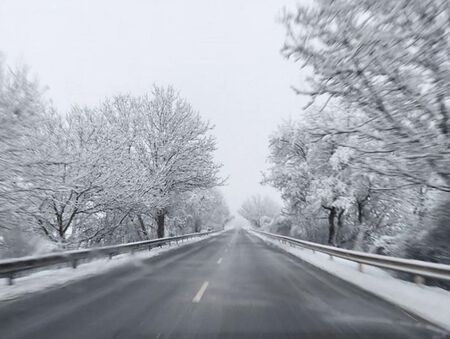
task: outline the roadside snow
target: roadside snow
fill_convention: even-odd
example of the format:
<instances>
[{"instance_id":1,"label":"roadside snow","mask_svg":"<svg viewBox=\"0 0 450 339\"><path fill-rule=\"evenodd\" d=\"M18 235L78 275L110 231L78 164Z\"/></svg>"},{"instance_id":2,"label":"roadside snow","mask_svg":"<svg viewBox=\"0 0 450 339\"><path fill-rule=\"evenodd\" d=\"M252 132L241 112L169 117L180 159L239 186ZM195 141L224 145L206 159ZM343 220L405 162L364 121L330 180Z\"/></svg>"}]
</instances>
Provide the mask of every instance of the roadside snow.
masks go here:
<instances>
[{"instance_id":1,"label":"roadside snow","mask_svg":"<svg viewBox=\"0 0 450 339\"><path fill-rule=\"evenodd\" d=\"M437 325L450 330L450 292L440 288L428 286L418 285L410 282L397 279L384 270L366 265L363 268L363 272L359 272L357 268L357 263L347 260L334 257L331 261L328 255L302 248L289 246L255 232L250 232L266 242L275 245L309 263L359 287L383 299L399 306L410 313L415 314Z\"/></svg>"},{"instance_id":2,"label":"roadside snow","mask_svg":"<svg viewBox=\"0 0 450 339\"><path fill-rule=\"evenodd\" d=\"M139 251L132 255L128 253L115 256L110 260L106 258L92 260L91 262L82 263L75 269L70 267L58 268L51 268L32 273L22 277L18 277L14 279L14 284L10 286L7 285L7 279L0 278L0 301L12 300L24 295L50 288L60 287L90 276L101 274L115 268L126 264L135 265L139 265L143 260L160 255L160 254L185 245L195 243L209 238L220 233L199 238L186 240L179 243L179 246L174 245L170 246L166 245L159 248L154 248L150 251Z\"/></svg>"}]
</instances>

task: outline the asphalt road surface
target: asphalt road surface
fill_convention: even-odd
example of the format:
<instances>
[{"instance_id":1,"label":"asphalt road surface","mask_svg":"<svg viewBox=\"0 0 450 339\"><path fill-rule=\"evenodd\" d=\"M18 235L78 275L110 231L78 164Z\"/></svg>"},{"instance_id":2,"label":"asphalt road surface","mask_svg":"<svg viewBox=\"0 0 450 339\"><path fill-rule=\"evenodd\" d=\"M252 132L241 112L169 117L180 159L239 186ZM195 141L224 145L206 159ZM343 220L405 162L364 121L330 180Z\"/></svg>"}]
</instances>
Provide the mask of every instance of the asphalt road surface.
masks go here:
<instances>
[{"instance_id":1,"label":"asphalt road surface","mask_svg":"<svg viewBox=\"0 0 450 339\"><path fill-rule=\"evenodd\" d=\"M413 317L402 310L311 266L292 256L285 253L243 230L232 230L200 242L180 247L153 258L142 261L137 261L136 265L126 266L55 289L28 296L12 302L0 302L0 338L66 339L141 338L381 338L441 338L446 336L434 327Z\"/></svg>"}]
</instances>

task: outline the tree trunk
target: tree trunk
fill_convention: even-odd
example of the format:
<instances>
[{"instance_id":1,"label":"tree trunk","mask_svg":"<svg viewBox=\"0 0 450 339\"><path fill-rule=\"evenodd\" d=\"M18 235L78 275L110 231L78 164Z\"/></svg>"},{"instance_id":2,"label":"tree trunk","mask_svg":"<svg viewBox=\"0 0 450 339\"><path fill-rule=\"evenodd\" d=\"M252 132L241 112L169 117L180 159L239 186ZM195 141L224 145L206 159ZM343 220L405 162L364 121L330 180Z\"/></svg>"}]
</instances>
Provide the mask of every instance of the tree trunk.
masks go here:
<instances>
[{"instance_id":1,"label":"tree trunk","mask_svg":"<svg viewBox=\"0 0 450 339\"><path fill-rule=\"evenodd\" d=\"M346 209L340 209L338 213L336 218L337 220L337 225L334 237L334 245L337 246L338 238L339 233L340 235L340 230L342 229L343 225L343 217L345 210Z\"/></svg>"},{"instance_id":2,"label":"tree trunk","mask_svg":"<svg viewBox=\"0 0 450 339\"><path fill-rule=\"evenodd\" d=\"M363 222L364 204L363 202L359 201L357 201L357 211L358 223L361 225Z\"/></svg>"},{"instance_id":3,"label":"tree trunk","mask_svg":"<svg viewBox=\"0 0 450 339\"><path fill-rule=\"evenodd\" d=\"M141 228L141 231L144 236L145 239L148 240L150 239L149 235L145 227L145 225L143 219L141 215L139 215L137 216L139 224Z\"/></svg>"},{"instance_id":4,"label":"tree trunk","mask_svg":"<svg viewBox=\"0 0 450 339\"><path fill-rule=\"evenodd\" d=\"M335 222L336 212L336 208L334 207L330 207L332 208L328 208L329 212L328 218L329 226L329 231L328 244L334 246L336 246L336 237L337 235Z\"/></svg>"},{"instance_id":5,"label":"tree trunk","mask_svg":"<svg viewBox=\"0 0 450 339\"><path fill-rule=\"evenodd\" d=\"M166 213L165 210L161 209L163 210L158 210L156 215L157 231L157 237L159 238L163 238L165 234L165 217Z\"/></svg>"},{"instance_id":6,"label":"tree trunk","mask_svg":"<svg viewBox=\"0 0 450 339\"><path fill-rule=\"evenodd\" d=\"M58 231L59 239L60 240L64 241L65 239L65 228L63 223L63 219L61 214L56 213L57 231Z\"/></svg>"},{"instance_id":7,"label":"tree trunk","mask_svg":"<svg viewBox=\"0 0 450 339\"><path fill-rule=\"evenodd\" d=\"M196 218L194 222L194 232L200 232L201 230L201 222L200 220Z\"/></svg>"},{"instance_id":8,"label":"tree trunk","mask_svg":"<svg viewBox=\"0 0 450 339\"><path fill-rule=\"evenodd\" d=\"M425 186L421 186L420 188L419 186L419 201L418 208L417 206L415 212L418 216L418 223L422 228L423 226L426 213L426 207L427 189Z\"/></svg>"},{"instance_id":9,"label":"tree trunk","mask_svg":"<svg viewBox=\"0 0 450 339\"><path fill-rule=\"evenodd\" d=\"M365 222L364 213L364 203L366 200L362 201L358 201L357 204L358 229L358 232L355 238L355 240L353 246L353 250L362 251L363 249L363 243L366 236L366 234L368 230L368 226Z\"/></svg>"},{"instance_id":10,"label":"tree trunk","mask_svg":"<svg viewBox=\"0 0 450 339\"><path fill-rule=\"evenodd\" d=\"M338 231L342 228L343 224L343 222L342 218L345 211L345 209L343 209L339 211L337 218L337 231Z\"/></svg>"}]
</instances>

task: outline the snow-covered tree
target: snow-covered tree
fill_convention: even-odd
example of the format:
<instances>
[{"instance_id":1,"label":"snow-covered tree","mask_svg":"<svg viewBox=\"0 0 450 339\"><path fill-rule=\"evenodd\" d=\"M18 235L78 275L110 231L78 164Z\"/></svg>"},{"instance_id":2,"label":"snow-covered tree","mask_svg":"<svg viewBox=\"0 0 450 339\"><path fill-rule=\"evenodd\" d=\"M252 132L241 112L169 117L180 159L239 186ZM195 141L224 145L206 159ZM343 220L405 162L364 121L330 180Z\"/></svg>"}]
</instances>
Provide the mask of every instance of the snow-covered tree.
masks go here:
<instances>
[{"instance_id":1,"label":"snow-covered tree","mask_svg":"<svg viewBox=\"0 0 450 339\"><path fill-rule=\"evenodd\" d=\"M107 114L113 116L128 115L131 123L125 127L125 133L131 133L129 149L138 165L142 179L143 189L140 194L144 199L144 212L153 216L157 225L157 237L163 237L165 233L165 219L169 208L175 197L181 194L199 189L208 189L219 185L223 182L218 176L220 166L213 159L213 153L216 149L214 137L210 133L213 127L208 123L203 121L186 100L181 98L177 92L171 87L165 88L155 87L150 95L138 97L124 96L118 97L104 106L103 111ZM151 199L151 207L145 204Z\"/></svg>"},{"instance_id":2,"label":"snow-covered tree","mask_svg":"<svg viewBox=\"0 0 450 339\"><path fill-rule=\"evenodd\" d=\"M285 203L284 216L293 219L291 233L311 240L360 249L367 248L367 244L372 241L370 237L376 234L381 235L394 227L400 227L399 220L404 218L404 224L413 221L411 208L414 202L412 189L394 190L384 189L392 184L393 179L365 171L354 164L356 160L354 149L339 144L348 141L348 136L337 135L320 138L315 137L311 124L317 122L309 120L310 116L305 115L300 123L289 122L280 126L277 132L271 136L269 146L270 152L269 161L271 165L265 174L263 182L279 189ZM326 226L321 220L327 220Z\"/></svg>"},{"instance_id":3,"label":"snow-covered tree","mask_svg":"<svg viewBox=\"0 0 450 339\"><path fill-rule=\"evenodd\" d=\"M231 215L227 204L222 194L219 190L215 189L201 189L184 193L175 197L175 201L172 203L167 215L169 232L173 234L177 234L204 231L208 229L223 229L226 224L231 220Z\"/></svg>"},{"instance_id":4,"label":"snow-covered tree","mask_svg":"<svg viewBox=\"0 0 450 339\"><path fill-rule=\"evenodd\" d=\"M53 241L75 244L100 237L106 229L96 230L94 226L96 220L108 211L121 209L125 210L128 206L121 205L125 196L130 195L129 179L133 177L129 170L130 166L127 150L122 139L118 138L102 116L91 110L75 108L65 118L56 115L50 116L36 131L36 135L29 141L34 142L38 141L39 147L32 149L27 153L31 169L23 179L32 207L28 211L34 218L38 229Z\"/></svg>"},{"instance_id":5,"label":"snow-covered tree","mask_svg":"<svg viewBox=\"0 0 450 339\"><path fill-rule=\"evenodd\" d=\"M328 243L335 244L338 235L338 231L342 226L344 213L348 210L352 203L354 198L351 191L351 184L348 167L340 163L340 157L344 156L333 142L313 142L307 127L303 124L286 123L280 127L278 132L270 138L270 155L269 159L272 165L265 177L264 182L273 186L281 191L282 197L287 204L287 213L295 213L308 210L310 214L318 215L321 210L325 210L328 218L329 229L328 238Z\"/></svg>"},{"instance_id":6,"label":"snow-covered tree","mask_svg":"<svg viewBox=\"0 0 450 339\"><path fill-rule=\"evenodd\" d=\"M269 160L272 165L265 177L265 182L279 189L285 202L285 214L295 221L291 232L315 240L324 238L313 233L323 218L324 209L328 222L328 243L362 250L375 249L387 253L384 244L394 239L398 243L420 232L428 233L427 211L433 210L434 196L448 192L450 187L450 167L448 127L449 82L445 75L450 73L449 42L449 3L443 0L433 1L404 0L392 2L365 0L361 1L347 0L326 1L318 0L312 4L299 6L295 11L287 12L284 21L288 33L282 54L307 68L309 75L306 89L296 89L296 93L309 96L311 100L298 123L291 123L281 127L271 139Z\"/></svg>"},{"instance_id":7,"label":"snow-covered tree","mask_svg":"<svg viewBox=\"0 0 450 339\"><path fill-rule=\"evenodd\" d=\"M30 144L28 141L35 132L35 128L44 118L47 112L51 110L51 105L45 97L43 89L39 85L36 80L32 80L26 67L13 69L6 66L1 59L0 64L0 247L12 255L22 253L18 246L26 242L25 238L30 237L31 224L32 220L26 212L29 206L26 189L23 178L29 173L29 167L30 163L27 154L30 147L40 147L37 143Z\"/></svg>"},{"instance_id":8,"label":"snow-covered tree","mask_svg":"<svg viewBox=\"0 0 450 339\"><path fill-rule=\"evenodd\" d=\"M221 183L217 175L220 167L213 161L214 139L210 134L212 128L171 88L155 88L151 94L142 97L120 96L107 100L97 108L75 107L64 116L53 111L42 98L38 86L29 80L25 72L3 71L1 75L0 118L5 127L0 134L0 160L2 168L0 175L0 226L5 232L0 233L0 246L11 249L11 241L18 242L18 226L26 225L25 229L66 247L90 246L151 238L155 235L163 237L165 216L173 206L189 205L183 199L188 197L191 201L202 192L202 198L193 205L201 218L201 225L191 228L197 230L213 220L205 217L216 218L214 226L222 225L230 215L222 196L211 188ZM192 226L186 222L179 225L184 231Z\"/></svg>"},{"instance_id":9,"label":"snow-covered tree","mask_svg":"<svg viewBox=\"0 0 450 339\"><path fill-rule=\"evenodd\" d=\"M164 220L173 201L182 194L197 189L207 189L220 183L217 174L219 167L212 161L212 153L215 149L214 139L208 134L211 129L173 89L155 88L152 95L140 97L119 96L107 101L98 108L74 108L65 119L56 117L42 128L39 137L46 140L43 146L32 152L37 165L29 181L35 207L34 215L40 227L47 236L55 240L82 244L97 243L106 237L112 239L110 234L127 223L137 224L141 235L149 239L151 231L147 216L155 218L158 238L164 236Z\"/></svg>"},{"instance_id":10,"label":"snow-covered tree","mask_svg":"<svg viewBox=\"0 0 450 339\"><path fill-rule=\"evenodd\" d=\"M355 141L348 145L361 155L357 157L362 167L379 174L403 180L410 184L422 185L444 191L450 191L449 118L450 83L448 79L450 68L449 38L450 34L449 15L449 2L445 0L402 0L398 1L366 0L359 1L349 0L324 1L318 0L311 6L300 6L296 11L287 13L285 19L288 35L283 51L287 57L300 61L312 71L308 90L298 90L298 93L309 95L313 102L336 103L341 108L337 119L322 123L316 130L316 135L349 135L354 137Z\"/></svg>"}]
</instances>

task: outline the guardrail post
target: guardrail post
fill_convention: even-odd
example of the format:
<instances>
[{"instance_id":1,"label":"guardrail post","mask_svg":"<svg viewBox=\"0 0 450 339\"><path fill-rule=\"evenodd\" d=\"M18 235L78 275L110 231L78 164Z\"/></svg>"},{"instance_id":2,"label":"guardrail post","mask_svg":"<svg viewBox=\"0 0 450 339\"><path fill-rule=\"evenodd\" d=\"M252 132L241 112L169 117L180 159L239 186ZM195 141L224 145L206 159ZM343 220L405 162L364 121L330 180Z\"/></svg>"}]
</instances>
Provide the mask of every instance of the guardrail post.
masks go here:
<instances>
[{"instance_id":1,"label":"guardrail post","mask_svg":"<svg viewBox=\"0 0 450 339\"><path fill-rule=\"evenodd\" d=\"M14 284L14 275L12 272L8 277L8 285L10 286Z\"/></svg>"},{"instance_id":2,"label":"guardrail post","mask_svg":"<svg viewBox=\"0 0 450 339\"><path fill-rule=\"evenodd\" d=\"M329 260L333 260L333 257L330 253L329 258Z\"/></svg>"},{"instance_id":3,"label":"guardrail post","mask_svg":"<svg viewBox=\"0 0 450 339\"><path fill-rule=\"evenodd\" d=\"M108 255L108 259L111 260L113 256L113 253L109 253Z\"/></svg>"},{"instance_id":4,"label":"guardrail post","mask_svg":"<svg viewBox=\"0 0 450 339\"><path fill-rule=\"evenodd\" d=\"M359 272L363 272L363 264L362 263L358 263L358 270Z\"/></svg>"},{"instance_id":5,"label":"guardrail post","mask_svg":"<svg viewBox=\"0 0 450 339\"><path fill-rule=\"evenodd\" d=\"M72 268L75 269L77 268L78 260L79 259L75 259L73 260L72 261Z\"/></svg>"},{"instance_id":6,"label":"guardrail post","mask_svg":"<svg viewBox=\"0 0 450 339\"><path fill-rule=\"evenodd\" d=\"M415 276L414 277L414 282L418 285L424 285L425 283L425 278L421 276L417 275Z\"/></svg>"}]
</instances>

